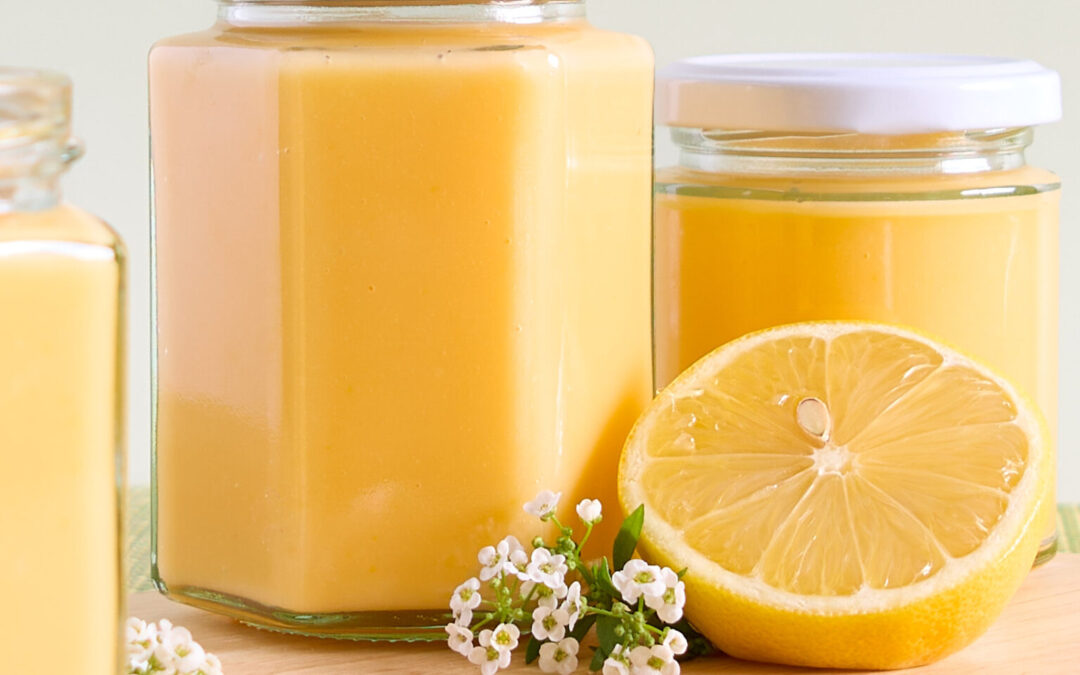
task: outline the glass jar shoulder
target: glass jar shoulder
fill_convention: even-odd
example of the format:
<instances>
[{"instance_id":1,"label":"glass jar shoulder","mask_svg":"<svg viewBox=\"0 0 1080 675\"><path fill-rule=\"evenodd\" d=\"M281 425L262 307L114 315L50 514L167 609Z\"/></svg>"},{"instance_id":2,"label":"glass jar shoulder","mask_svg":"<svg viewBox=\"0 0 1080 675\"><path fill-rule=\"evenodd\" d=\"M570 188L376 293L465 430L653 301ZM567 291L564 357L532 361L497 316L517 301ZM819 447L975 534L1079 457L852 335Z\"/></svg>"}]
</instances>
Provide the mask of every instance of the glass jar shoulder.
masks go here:
<instances>
[{"instance_id":1,"label":"glass jar shoulder","mask_svg":"<svg viewBox=\"0 0 1080 675\"><path fill-rule=\"evenodd\" d=\"M118 254L122 254L123 248L120 238L110 226L97 217L65 202L51 208L31 211L17 211L0 214L0 241L8 242L17 241L51 241L84 244L114 249Z\"/></svg>"},{"instance_id":2,"label":"glass jar shoulder","mask_svg":"<svg viewBox=\"0 0 1080 675\"><path fill-rule=\"evenodd\" d=\"M246 87L260 86L270 97L278 88L317 78L396 77L396 73L417 77L466 76L470 78L490 76L492 87L516 86L523 81L550 94L560 81L567 87L603 82L619 91L641 91L650 98L654 58L647 42L635 36L597 29L583 19L532 25L500 23L451 24L389 23L307 26L237 26L220 22L209 30L163 39L152 48L149 58L152 124L156 115L167 113L154 103L173 89L194 86L206 86L223 79L242 78Z\"/></svg>"},{"instance_id":3,"label":"glass jar shoulder","mask_svg":"<svg viewBox=\"0 0 1080 675\"><path fill-rule=\"evenodd\" d=\"M1032 166L1024 166L1010 170L947 174L911 173L814 172L753 174L749 173L734 174L702 171L681 167L672 167L656 170L657 190L670 193L699 189L707 191L742 193L745 198L755 195L765 197L770 193L834 196L855 195L872 200L874 195L953 195L957 198L978 196L980 192L1022 195L1056 191L1060 186L1060 179L1052 171Z\"/></svg>"}]
</instances>

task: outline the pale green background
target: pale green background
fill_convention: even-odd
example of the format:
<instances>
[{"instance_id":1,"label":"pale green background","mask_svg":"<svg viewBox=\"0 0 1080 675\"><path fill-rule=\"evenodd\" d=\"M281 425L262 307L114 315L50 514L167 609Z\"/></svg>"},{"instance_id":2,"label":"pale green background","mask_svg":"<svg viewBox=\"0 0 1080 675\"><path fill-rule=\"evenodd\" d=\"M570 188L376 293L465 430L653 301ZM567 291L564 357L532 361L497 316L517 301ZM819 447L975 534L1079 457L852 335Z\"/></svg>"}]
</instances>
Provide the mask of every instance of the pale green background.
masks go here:
<instances>
[{"instance_id":1,"label":"pale green background","mask_svg":"<svg viewBox=\"0 0 1080 675\"><path fill-rule=\"evenodd\" d=\"M120 230L129 247L131 262L130 474L133 484L149 481L149 247L145 54L155 38L205 27L214 20L214 4L209 0L0 0L0 64L45 66L67 71L76 81L76 128L90 150L66 182L69 200L104 217ZM859 50L979 53L1031 57L1059 70L1064 77L1066 113L1080 109L1080 0L589 0L590 14L596 25L645 35L654 45L659 65L693 54L742 51ZM1058 171L1065 183L1062 229L1061 413L1060 500L1080 502L1080 416L1075 414L1080 398L1080 339L1080 233L1074 223L1080 216L1080 117L1039 130L1030 158L1034 163ZM658 154L663 162L672 156L665 143Z\"/></svg>"}]
</instances>

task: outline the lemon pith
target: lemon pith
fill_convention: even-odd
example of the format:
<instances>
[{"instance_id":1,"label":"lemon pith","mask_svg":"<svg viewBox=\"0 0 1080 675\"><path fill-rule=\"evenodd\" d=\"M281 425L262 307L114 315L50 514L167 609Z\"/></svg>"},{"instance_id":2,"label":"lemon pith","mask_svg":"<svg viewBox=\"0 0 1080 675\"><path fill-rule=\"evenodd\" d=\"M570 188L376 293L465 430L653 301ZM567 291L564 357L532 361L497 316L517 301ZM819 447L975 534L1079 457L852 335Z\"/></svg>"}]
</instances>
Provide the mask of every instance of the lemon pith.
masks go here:
<instances>
[{"instance_id":1,"label":"lemon pith","mask_svg":"<svg viewBox=\"0 0 1080 675\"><path fill-rule=\"evenodd\" d=\"M819 322L780 327L741 338L706 356L666 388L646 410L627 441L619 471L620 499L625 510L647 505L641 548L647 558L677 568L687 567L688 617L722 650L742 658L827 667L899 668L930 662L962 647L986 629L1018 586L1035 556L1048 503L1048 435L1037 409L1003 379L968 358L921 335L891 326L857 323Z\"/></svg>"}]
</instances>

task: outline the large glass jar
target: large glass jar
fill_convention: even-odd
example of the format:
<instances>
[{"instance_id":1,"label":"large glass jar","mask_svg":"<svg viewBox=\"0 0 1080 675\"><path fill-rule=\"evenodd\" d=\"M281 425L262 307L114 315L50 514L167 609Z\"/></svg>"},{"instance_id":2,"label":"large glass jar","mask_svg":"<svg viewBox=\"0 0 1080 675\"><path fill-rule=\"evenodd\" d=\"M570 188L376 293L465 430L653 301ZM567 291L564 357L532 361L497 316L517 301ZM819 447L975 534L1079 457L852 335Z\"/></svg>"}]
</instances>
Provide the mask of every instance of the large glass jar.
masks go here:
<instances>
[{"instance_id":1,"label":"large glass jar","mask_svg":"<svg viewBox=\"0 0 1080 675\"><path fill-rule=\"evenodd\" d=\"M650 394L649 291L652 55L642 39L596 30L585 20L582 2L238 2L221 4L218 23L207 31L161 41L150 54L150 102L155 196L155 576L159 589L176 599L283 631L362 638L443 637L447 602L456 585L475 573L477 551L511 532L526 540L537 532L521 505L543 487L563 491L564 506L591 495L615 504L615 466L622 441ZM598 537L611 539L614 521Z\"/></svg>"},{"instance_id":2,"label":"large glass jar","mask_svg":"<svg viewBox=\"0 0 1080 675\"><path fill-rule=\"evenodd\" d=\"M657 171L655 203L655 384L660 387L713 348L747 333L782 324L808 320L870 320L916 327L983 360L1034 397L1056 435L1058 320L1058 177L1024 162L1034 126L1060 117L1060 89L1057 74L1031 62L961 57L827 55L753 55L691 59L673 66L659 76L658 122L669 126L679 152L679 165ZM1053 552L1053 524L1048 522L1043 556Z\"/></svg>"},{"instance_id":3,"label":"large glass jar","mask_svg":"<svg viewBox=\"0 0 1080 675\"><path fill-rule=\"evenodd\" d=\"M40 673L44 663L65 664L86 675L116 675L120 669L120 627L123 593L119 529L123 479L121 405L123 248L115 233L98 219L60 200L60 176L81 150L70 137L70 82L60 74L0 67L0 460L0 596L4 603L0 625L0 662L8 673Z\"/></svg>"}]
</instances>

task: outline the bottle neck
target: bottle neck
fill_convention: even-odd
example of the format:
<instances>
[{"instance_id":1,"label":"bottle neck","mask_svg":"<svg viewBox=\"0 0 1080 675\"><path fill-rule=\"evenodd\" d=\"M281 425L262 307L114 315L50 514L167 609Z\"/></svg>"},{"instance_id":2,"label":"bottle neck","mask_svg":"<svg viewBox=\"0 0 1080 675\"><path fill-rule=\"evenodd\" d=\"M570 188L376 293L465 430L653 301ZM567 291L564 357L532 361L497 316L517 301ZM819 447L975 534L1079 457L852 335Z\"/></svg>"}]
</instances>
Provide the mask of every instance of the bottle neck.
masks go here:
<instances>
[{"instance_id":1,"label":"bottle neck","mask_svg":"<svg viewBox=\"0 0 1080 675\"><path fill-rule=\"evenodd\" d=\"M672 137L679 148L680 166L697 171L728 174L785 175L834 173L848 175L910 175L969 174L1018 169L1026 165L1024 152L1032 140L1032 128L1020 128L887 136L850 133L798 133L672 128Z\"/></svg>"},{"instance_id":2,"label":"bottle neck","mask_svg":"<svg viewBox=\"0 0 1080 675\"><path fill-rule=\"evenodd\" d=\"M53 207L60 201L60 176L82 153L81 145L70 137L70 82L62 75L40 71L0 68L0 212L39 210Z\"/></svg>"},{"instance_id":3,"label":"bottle neck","mask_svg":"<svg viewBox=\"0 0 1080 675\"><path fill-rule=\"evenodd\" d=\"M400 22L425 23L499 23L530 24L565 21L583 18L585 14L584 0L358 0L219 0L219 19L234 25L302 25L336 23Z\"/></svg>"}]
</instances>

